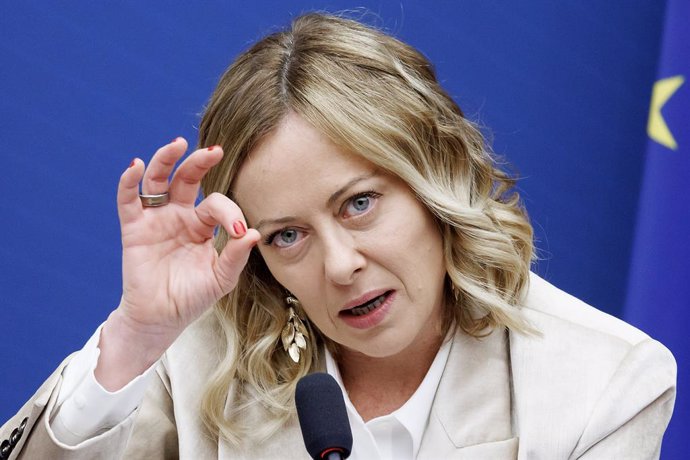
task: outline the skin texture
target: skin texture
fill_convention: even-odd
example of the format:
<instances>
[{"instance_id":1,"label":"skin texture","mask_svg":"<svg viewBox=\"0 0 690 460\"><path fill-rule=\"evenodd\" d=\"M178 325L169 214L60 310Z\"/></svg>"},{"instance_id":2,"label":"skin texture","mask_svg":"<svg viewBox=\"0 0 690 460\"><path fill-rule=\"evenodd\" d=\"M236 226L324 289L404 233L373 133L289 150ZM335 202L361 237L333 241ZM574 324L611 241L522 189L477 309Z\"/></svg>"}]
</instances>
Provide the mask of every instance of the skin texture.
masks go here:
<instances>
[{"instance_id":1,"label":"skin texture","mask_svg":"<svg viewBox=\"0 0 690 460\"><path fill-rule=\"evenodd\" d=\"M234 193L249 222L261 232L260 251L275 278L299 299L308 317L328 337L341 345L340 368L350 397L364 419L392 411L403 404L422 380L440 345L440 324L443 308L443 285L445 274L442 253L442 240L433 218L403 181L380 170L366 160L342 151L296 114L291 113L275 131L262 141L242 167L235 184ZM384 314L377 314L377 320L354 327L342 311L348 305L376 293L393 291Z\"/></svg>"}]
</instances>

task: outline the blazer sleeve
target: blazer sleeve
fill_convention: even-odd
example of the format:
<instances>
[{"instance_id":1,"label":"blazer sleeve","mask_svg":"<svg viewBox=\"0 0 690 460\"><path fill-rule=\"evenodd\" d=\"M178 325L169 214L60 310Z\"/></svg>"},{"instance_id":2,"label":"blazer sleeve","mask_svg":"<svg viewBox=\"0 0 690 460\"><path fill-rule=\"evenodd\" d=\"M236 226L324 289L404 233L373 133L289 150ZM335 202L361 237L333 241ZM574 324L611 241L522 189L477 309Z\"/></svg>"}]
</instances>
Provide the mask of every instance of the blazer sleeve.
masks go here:
<instances>
[{"instance_id":1,"label":"blazer sleeve","mask_svg":"<svg viewBox=\"0 0 690 460\"><path fill-rule=\"evenodd\" d=\"M177 449L177 437L168 380L162 366L156 369L157 376L148 387L144 400L139 408L116 426L75 446L65 445L56 439L49 425L51 415L54 411L57 398L62 381L62 371L72 357L70 355L41 386L28 402L0 429L0 459L34 459L39 458L62 459L166 458L176 457Z\"/></svg>"},{"instance_id":2,"label":"blazer sleeve","mask_svg":"<svg viewBox=\"0 0 690 460\"><path fill-rule=\"evenodd\" d=\"M676 363L669 350L659 343L651 339L647 339L632 347L616 371L599 400L570 458L587 459L659 459L663 434L671 418L676 392Z\"/></svg>"}]
</instances>

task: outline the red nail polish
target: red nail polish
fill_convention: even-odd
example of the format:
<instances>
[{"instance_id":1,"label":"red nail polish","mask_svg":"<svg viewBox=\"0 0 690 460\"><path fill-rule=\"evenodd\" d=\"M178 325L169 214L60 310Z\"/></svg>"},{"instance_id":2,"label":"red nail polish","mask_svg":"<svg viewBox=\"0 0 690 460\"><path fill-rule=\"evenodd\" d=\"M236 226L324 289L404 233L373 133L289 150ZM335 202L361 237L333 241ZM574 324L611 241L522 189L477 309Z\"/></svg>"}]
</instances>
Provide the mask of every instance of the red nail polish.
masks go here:
<instances>
[{"instance_id":1,"label":"red nail polish","mask_svg":"<svg viewBox=\"0 0 690 460\"><path fill-rule=\"evenodd\" d=\"M133 167L136 163L136 159L135 159L133 160L132 160L128 168L129 168Z\"/></svg>"},{"instance_id":2,"label":"red nail polish","mask_svg":"<svg viewBox=\"0 0 690 460\"><path fill-rule=\"evenodd\" d=\"M170 143L171 143L171 144L176 142L182 138L179 137L174 138Z\"/></svg>"},{"instance_id":3,"label":"red nail polish","mask_svg":"<svg viewBox=\"0 0 690 460\"><path fill-rule=\"evenodd\" d=\"M213 150L215 146L210 146L206 149L209 151L212 151Z\"/></svg>"},{"instance_id":4,"label":"red nail polish","mask_svg":"<svg viewBox=\"0 0 690 460\"><path fill-rule=\"evenodd\" d=\"M238 220L233 223L233 229L237 236L240 237L244 236L246 232L246 228L243 222Z\"/></svg>"}]
</instances>

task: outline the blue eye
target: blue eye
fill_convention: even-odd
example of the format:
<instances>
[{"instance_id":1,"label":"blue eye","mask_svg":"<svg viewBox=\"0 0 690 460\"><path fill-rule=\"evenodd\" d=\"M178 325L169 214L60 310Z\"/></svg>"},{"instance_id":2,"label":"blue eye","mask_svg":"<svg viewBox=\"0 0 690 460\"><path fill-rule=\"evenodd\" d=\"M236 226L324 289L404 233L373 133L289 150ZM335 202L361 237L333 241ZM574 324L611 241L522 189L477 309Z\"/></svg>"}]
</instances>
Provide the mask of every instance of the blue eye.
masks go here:
<instances>
[{"instance_id":1,"label":"blue eye","mask_svg":"<svg viewBox=\"0 0 690 460\"><path fill-rule=\"evenodd\" d=\"M364 211L368 208L370 204L370 200L368 196L361 196L354 199L351 204L352 204L352 208L359 212L363 212Z\"/></svg>"},{"instance_id":2,"label":"blue eye","mask_svg":"<svg viewBox=\"0 0 690 460\"><path fill-rule=\"evenodd\" d=\"M300 237L300 230L293 228L286 228L274 232L269 235L264 239L263 243L268 246L274 245L279 248L287 248L299 241Z\"/></svg>"},{"instance_id":3,"label":"blue eye","mask_svg":"<svg viewBox=\"0 0 690 460\"><path fill-rule=\"evenodd\" d=\"M363 214L370 210L373 205L373 201L381 195L375 192L365 192L349 199L345 204L343 211L344 216L347 217L355 216Z\"/></svg>"},{"instance_id":4,"label":"blue eye","mask_svg":"<svg viewBox=\"0 0 690 460\"><path fill-rule=\"evenodd\" d=\"M278 247L287 247L293 244L297 240L298 236L297 230L293 229L285 229L278 232L275 236L273 240Z\"/></svg>"}]
</instances>

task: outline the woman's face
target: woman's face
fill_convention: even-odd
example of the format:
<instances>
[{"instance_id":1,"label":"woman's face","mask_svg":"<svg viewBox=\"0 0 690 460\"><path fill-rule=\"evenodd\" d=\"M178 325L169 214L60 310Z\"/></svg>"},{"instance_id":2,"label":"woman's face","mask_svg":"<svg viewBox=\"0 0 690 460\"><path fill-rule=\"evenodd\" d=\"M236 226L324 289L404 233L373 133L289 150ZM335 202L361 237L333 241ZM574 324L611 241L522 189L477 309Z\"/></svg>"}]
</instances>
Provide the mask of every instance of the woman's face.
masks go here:
<instances>
[{"instance_id":1,"label":"woman's face","mask_svg":"<svg viewBox=\"0 0 690 460\"><path fill-rule=\"evenodd\" d=\"M343 352L354 351L372 357L390 357L424 343L437 343L443 306L443 287L445 274L440 233L432 217L403 181L385 173L367 161L343 152L296 114L289 114L280 126L259 144L242 167L236 180L235 195L250 225L259 230L262 236L259 249L268 267L278 282L298 298L310 320L329 338L344 347Z\"/></svg>"}]
</instances>

